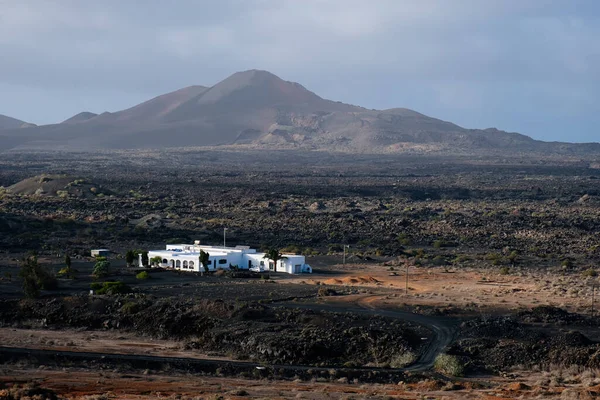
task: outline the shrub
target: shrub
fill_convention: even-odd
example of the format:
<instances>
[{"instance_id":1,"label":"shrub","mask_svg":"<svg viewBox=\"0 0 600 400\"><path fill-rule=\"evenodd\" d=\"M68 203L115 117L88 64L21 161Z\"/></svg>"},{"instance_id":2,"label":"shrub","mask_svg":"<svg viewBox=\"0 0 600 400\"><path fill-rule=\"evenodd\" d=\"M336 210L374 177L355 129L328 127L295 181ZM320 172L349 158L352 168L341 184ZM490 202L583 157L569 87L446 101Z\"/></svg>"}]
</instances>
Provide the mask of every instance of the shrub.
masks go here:
<instances>
[{"instance_id":1,"label":"shrub","mask_svg":"<svg viewBox=\"0 0 600 400\"><path fill-rule=\"evenodd\" d=\"M444 257L440 256L436 256L432 261L433 265L439 266L443 266L448 264L447 263Z\"/></svg>"},{"instance_id":2,"label":"shrub","mask_svg":"<svg viewBox=\"0 0 600 400\"><path fill-rule=\"evenodd\" d=\"M399 354L391 358L389 364L391 368L403 368L412 364L415 362L417 358L414 353L408 351L402 354Z\"/></svg>"},{"instance_id":3,"label":"shrub","mask_svg":"<svg viewBox=\"0 0 600 400\"><path fill-rule=\"evenodd\" d=\"M490 261L491 261L492 265L497 265L501 264L503 260L501 255L497 253L491 253L485 256L485 258Z\"/></svg>"},{"instance_id":4,"label":"shrub","mask_svg":"<svg viewBox=\"0 0 600 400\"><path fill-rule=\"evenodd\" d=\"M128 266L134 265L132 264L134 263L136 256L136 254L134 250L129 250L126 252L125 259Z\"/></svg>"},{"instance_id":5,"label":"shrub","mask_svg":"<svg viewBox=\"0 0 600 400\"><path fill-rule=\"evenodd\" d=\"M121 307L120 311L125 314L134 314L140 311L142 307L141 306L140 304L136 302L130 301L131 302L127 302Z\"/></svg>"},{"instance_id":6,"label":"shrub","mask_svg":"<svg viewBox=\"0 0 600 400\"><path fill-rule=\"evenodd\" d=\"M590 268L582 272L585 277L596 277L598 275L597 271L592 268Z\"/></svg>"},{"instance_id":7,"label":"shrub","mask_svg":"<svg viewBox=\"0 0 600 400\"><path fill-rule=\"evenodd\" d=\"M572 261L567 259L568 260L563 260L561 264L561 267L563 267L563 269L570 269L574 267L574 265Z\"/></svg>"},{"instance_id":8,"label":"shrub","mask_svg":"<svg viewBox=\"0 0 600 400\"><path fill-rule=\"evenodd\" d=\"M105 259L97 261L94 267L93 271L93 275L96 277L104 277L108 275L109 274L110 262Z\"/></svg>"},{"instance_id":9,"label":"shrub","mask_svg":"<svg viewBox=\"0 0 600 400\"><path fill-rule=\"evenodd\" d=\"M403 233L398 235L397 239L401 245L407 246L411 245L411 241L407 234Z\"/></svg>"},{"instance_id":10,"label":"shrub","mask_svg":"<svg viewBox=\"0 0 600 400\"><path fill-rule=\"evenodd\" d=\"M102 284L98 282L94 282L90 284L90 289L95 290L95 291L100 289L102 288Z\"/></svg>"},{"instance_id":11,"label":"shrub","mask_svg":"<svg viewBox=\"0 0 600 400\"><path fill-rule=\"evenodd\" d=\"M153 257L149 260L150 264L150 265L154 265L156 266L162 264L162 260L160 256L157 256Z\"/></svg>"},{"instance_id":12,"label":"shrub","mask_svg":"<svg viewBox=\"0 0 600 400\"><path fill-rule=\"evenodd\" d=\"M96 294L101 295L105 294L109 295L120 294L125 294L131 292L131 288L119 280L115 282L104 282L99 288L98 283L89 286L96 291Z\"/></svg>"},{"instance_id":13,"label":"shrub","mask_svg":"<svg viewBox=\"0 0 600 400\"><path fill-rule=\"evenodd\" d=\"M439 354L435 360L434 365L434 369L439 372L447 375L454 376L462 376L464 373L464 366L457 356L445 354Z\"/></svg>"},{"instance_id":14,"label":"shrub","mask_svg":"<svg viewBox=\"0 0 600 400\"><path fill-rule=\"evenodd\" d=\"M142 256L141 257L142 266L149 266L148 252L146 251L142 251L140 252Z\"/></svg>"},{"instance_id":15,"label":"shrub","mask_svg":"<svg viewBox=\"0 0 600 400\"><path fill-rule=\"evenodd\" d=\"M324 287L320 287L318 290L318 297L322 297L333 296L337 295L337 292L333 289Z\"/></svg>"},{"instance_id":16,"label":"shrub","mask_svg":"<svg viewBox=\"0 0 600 400\"><path fill-rule=\"evenodd\" d=\"M150 276L148 272L146 271L142 271L136 275L136 279L141 280L146 280L150 278Z\"/></svg>"},{"instance_id":17,"label":"shrub","mask_svg":"<svg viewBox=\"0 0 600 400\"><path fill-rule=\"evenodd\" d=\"M507 266L500 268L499 273L502 275L508 275L510 271L509 267L505 267Z\"/></svg>"},{"instance_id":18,"label":"shrub","mask_svg":"<svg viewBox=\"0 0 600 400\"><path fill-rule=\"evenodd\" d=\"M38 297L41 289L48 290L53 290L57 288L58 284L56 278L47 270L38 264L37 257L34 255L23 260L19 274L23 281L23 291L26 297Z\"/></svg>"}]
</instances>

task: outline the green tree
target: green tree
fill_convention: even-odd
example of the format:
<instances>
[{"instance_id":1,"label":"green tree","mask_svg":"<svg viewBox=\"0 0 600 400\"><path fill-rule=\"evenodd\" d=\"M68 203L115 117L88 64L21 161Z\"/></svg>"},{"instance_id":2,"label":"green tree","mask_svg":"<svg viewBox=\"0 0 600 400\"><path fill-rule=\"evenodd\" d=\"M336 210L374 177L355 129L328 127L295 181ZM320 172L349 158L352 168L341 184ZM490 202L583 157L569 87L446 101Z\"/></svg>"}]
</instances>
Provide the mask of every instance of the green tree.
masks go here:
<instances>
[{"instance_id":1,"label":"green tree","mask_svg":"<svg viewBox=\"0 0 600 400\"><path fill-rule=\"evenodd\" d=\"M208 272L209 271L208 267L209 259L210 256L209 253L202 250L200 250L199 259L199 261L201 265L203 268L204 272Z\"/></svg>"},{"instance_id":2,"label":"green tree","mask_svg":"<svg viewBox=\"0 0 600 400\"><path fill-rule=\"evenodd\" d=\"M109 270L111 265L109 261L104 257L98 257L93 269L93 275L98 278L107 276L109 274Z\"/></svg>"},{"instance_id":3,"label":"green tree","mask_svg":"<svg viewBox=\"0 0 600 400\"><path fill-rule=\"evenodd\" d=\"M285 259L287 259L287 257L283 256L280 252L280 251L274 248L269 248L271 249L267 250L263 258L273 261L274 271L278 270L277 269L277 261Z\"/></svg>"},{"instance_id":4,"label":"green tree","mask_svg":"<svg viewBox=\"0 0 600 400\"><path fill-rule=\"evenodd\" d=\"M126 252L125 259L128 267L131 267L133 264L136 257L134 250L129 250Z\"/></svg>"},{"instance_id":5,"label":"green tree","mask_svg":"<svg viewBox=\"0 0 600 400\"><path fill-rule=\"evenodd\" d=\"M34 298L39 296L41 290L52 290L57 288L57 282L55 277L45 269L39 265L38 260L36 255L30 255L22 261L21 268L19 275L23 280L22 285L23 291L26 297Z\"/></svg>"},{"instance_id":6,"label":"green tree","mask_svg":"<svg viewBox=\"0 0 600 400\"><path fill-rule=\"evenodd\" d=\"M72 268L72 263L69 254L66 254L65 256L65 260L64 260L66 271L65 275L69 278L74 278L74 272Z\"/></svg>"},{"instance_id":7,"label":"green tree","mask_svg":"<svg viewBox=\"0 0 600 400\"><path fill-rule=\"evenodd\" d=\"M149 266L149 261L148 252L146 251L142 251L141 254L141 261L143 266Z\"/></svg>"},{"instance_id":8,"label":"green tree","mask_svg":"<svg viewBox=\"0 0 600 400\"><path fill-rule=\"evenodd\" d=\"M159 265L162 263L162 258L160 256L156 256L150 259L150 265L158 266Z\"/></svg>"}]
</instances>

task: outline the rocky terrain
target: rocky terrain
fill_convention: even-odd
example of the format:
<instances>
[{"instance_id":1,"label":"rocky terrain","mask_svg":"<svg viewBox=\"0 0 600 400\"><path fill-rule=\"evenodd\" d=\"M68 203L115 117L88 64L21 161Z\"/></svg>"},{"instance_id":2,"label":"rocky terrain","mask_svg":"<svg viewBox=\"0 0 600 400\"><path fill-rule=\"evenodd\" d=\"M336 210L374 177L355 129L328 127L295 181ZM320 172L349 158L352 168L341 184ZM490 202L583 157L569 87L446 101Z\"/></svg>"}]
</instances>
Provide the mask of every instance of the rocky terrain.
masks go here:
<instances>
[{"instance_id":1,"label":"rocky terrain","mask_svg":"<svg viewBox=\"0 0 600 400\"><path fill-rule=\"evenodd\" d=\"M45 196L67 198L71 197L82 198L96 198L111 194L92 182L89 182L84 179L77 178L64 175L40 175L20 181L6 188L4 192L11 195L24 196Z\"/></svg>"},{"instance_id":2,"label":"rocky terrain","mask_svg":"<svg viewBox=\"0 0 600 400\"><path fill-rule=\"evenodd\" d=\"M475 319L464 323L459 335L460 339L453 345L449 352L463 357L473 371L488 371L496 373L518 369L542 369L578 366L585 368L596 369L600 367L600 345L588 337L579 330L598 331L599 324L597 320L569 313L557 308L540 306L515 316L494 317L482 319Z\"/></svg>"},{"instance_id":3,"label":"rocky terrain","mask_svg":"<svg viewBox=\"0 0 600 400\"><path fill-rule=\"evenodd\" d=\"M600 332L591 307L600 262L598 160L562 157L516 158L345 155L314 152L195 149L115 151L90 153L56 152L16 152L0 162L0 332L12 349L0 351L4 367L47 365L49 374L67 365L83 374L93 368L142 374L146 370L218 376L328 382L343 385L403 383L402 396L411 399L411 390L435 392L437 397L478 398L543 395L548 398L596 392ZM123 258L127 250L161 248L165 243L198 241L220 245L225 226L229 245L240 244L304 254L316 273L309 276L186 275L172 271L150 271L150 279L137 279L138 270L126 267ZM49 274L62 270L66 253L72 257L75 276L61 276L54 290L42 290L41 299L24 299L19 275L22 256L33 249ZM90 248L110 248L113 266L108 278L95 278ZM89 294L91 287L120 280L130 294ZM77 344L99 331L110 342L106 350ZM133 337L140 347L118 352L120 337ZM49 332L79 332L68 340L40 339ZM174 348L159 353L149 350L168 340ZM509 386L517 377L524 386ZM13 390L35 390L22 385Z\"/></svg>"},{"instance_id":4,"label":"rocky terrain","mask_svg":"<svg viewBox=\"0 0 600 400\"><path fill-rule=\"evenodd\" d=\"M118 329L161 339L185 340L188 348L228 355L234 359L281 364L316 366L377 366L398 363L408 354L406 365L416 358L422 343L421 336L428 334L419 327L413 327L400 321L376 317L363 317L355 315L304 311L281 308L276 309L255 303L231 303L220 300L185 300L173 298L136 297L105 298L71 297L59 299L37 301L3 301L0 305L0 321L3 327L42 326L54 329L79 328L88 330L99 329Z\"/></svg>"},{"instance_id":5,"label":"rocky terrain","mask_svg":"<svg viewBox=\"0 0 600 400\"><path fill-rule=\"evenodd\" d=\"M133 152L90 155L64 154L19 155L4 162L0 171L0 184L4 186L1 197L0 229L9 234L0 236L0 246L6 251L40 249L81 254L91 246L113 248L117 251L133 248L160 245L169 240L217 243L222 241L222 228L227 226L230 244L246 244L258 247L272 245L309 254L340 253L342 244L350 244L353 255L360 257L409 255L422 265L442 267L449 264L480 265L498 269L505 267L562 268L584 272L600 260L600 248L597 236L600 173L587 162L542 160L524 164L516 160L483 161L455 158L437 160L419 157L321 156L300 153L290 162L287 152L253 153L201 151L182 152ZM74 178L40 183L40 173L84 177L79 186L72 184ZM70 185L65 196L46 195ZM274 161L277 167L261 165L266 158ZM60 182L53 190L45 190L44 185Z\"/></svg>"}]
</instances>

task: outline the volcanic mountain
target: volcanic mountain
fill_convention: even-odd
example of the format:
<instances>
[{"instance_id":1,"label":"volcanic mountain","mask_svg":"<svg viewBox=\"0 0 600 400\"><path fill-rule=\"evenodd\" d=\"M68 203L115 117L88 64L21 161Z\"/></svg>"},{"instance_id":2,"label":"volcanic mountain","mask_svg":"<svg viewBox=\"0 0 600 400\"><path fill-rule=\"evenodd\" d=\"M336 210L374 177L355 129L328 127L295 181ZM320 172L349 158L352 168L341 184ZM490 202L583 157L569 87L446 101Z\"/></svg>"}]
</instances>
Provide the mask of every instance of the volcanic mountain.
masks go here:
<instances>
[{"instance_id":1,"label":"volcanic mountain","mask_svg":"<svg viewBox=\"0 0 600 400\"><path fill-rule=\"evenodd\" d=\"M23 121L3 115L0 115L0 130L9 129L15 129L23 127L33 126L33 124L29 124Z\"/></svg>"},{"instance_id":2,"label":"volcanic mountain","mask_svg":"<svg viewBox=\"0 0 600 400\"><path fill-rule=\"evenodd\" d=\"M255 148L274 148L360 152L446 151L450 152L513 151L536 151L564 153L600 153L600 144L573 144L540 142L523 135L491 129L482 130L468 129L403 108L374 110L324 99L297 83L285 81L267 71L252 70L236 73L211 87L192 86L162 95L123 111L99 114L81 113L60 124L42 126L22 131L12 129L0 131L0 150L12 148L53 148L89 150L103 148L153 148L228 145Z\"/></svg>"},{"instance_id":3,"label":"volcanic mountain","mask_svg":"<svg viewBox=\"0 0 600 400\"><path fill-rule=\"evenodd\" d=\"M84 122L97 116L99 114L97 114L90 112L81 112L66 120L61 123L66 124L68 124Z\"/></svg>"}]
</instances>

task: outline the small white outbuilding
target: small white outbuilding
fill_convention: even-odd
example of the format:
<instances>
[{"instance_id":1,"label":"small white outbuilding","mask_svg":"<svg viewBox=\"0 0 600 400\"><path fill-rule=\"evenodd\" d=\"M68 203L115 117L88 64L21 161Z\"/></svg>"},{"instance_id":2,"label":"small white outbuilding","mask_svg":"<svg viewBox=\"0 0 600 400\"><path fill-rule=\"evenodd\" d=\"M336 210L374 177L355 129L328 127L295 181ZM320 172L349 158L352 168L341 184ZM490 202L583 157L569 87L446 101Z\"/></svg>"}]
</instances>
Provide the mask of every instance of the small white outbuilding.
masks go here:
<instances>
[{"instance_id":1,"label":"small white outbuilding","mask_svg":"<svg viewBox=\"0 0 600 400\"><path fill-rule=\"evenodd\" d=\"M108 249L92 249L90 252L91 256L94 257L108 257L110 254L110 250Z\"/></svg>"}]
</instances>

